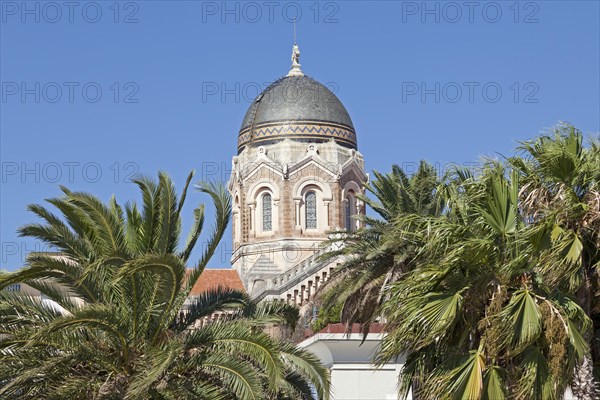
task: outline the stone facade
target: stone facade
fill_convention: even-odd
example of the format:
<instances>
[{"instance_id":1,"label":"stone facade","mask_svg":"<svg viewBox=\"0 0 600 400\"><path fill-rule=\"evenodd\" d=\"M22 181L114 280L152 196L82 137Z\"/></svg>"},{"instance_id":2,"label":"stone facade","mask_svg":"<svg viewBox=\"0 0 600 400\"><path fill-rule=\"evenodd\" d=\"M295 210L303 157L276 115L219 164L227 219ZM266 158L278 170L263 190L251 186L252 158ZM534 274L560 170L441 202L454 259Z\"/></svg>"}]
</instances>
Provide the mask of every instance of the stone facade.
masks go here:
<instances>
[{"instance_id":1,"label":"stone facade","mask_svg":"<svg viewBox=\"0 0 600 400\"><path fill-rule=\"evenodd\" d=\"M231 262L251 297L258 299L277 299L301 305L307 303L320 285L328 279L338 260L325 263L317 257L324 251L323 244L334 232L353 231L360 226L354 216L364 213L364 206L358 198L368 178L364 171L364 158L358 151L356 134L351 118L344 106L333 92L317 81L304 75L300 67L298 46L294 44L292 55L292 67L288 75L273 82L252 103L245 114L238 136L238 155L234 157L228 188L233 200L233 253Z\"/></svg>"},{"instance_id":2,"label":"stone facade","mask_svg":"<svg viewBox=\"0 0 600 400\"><path fill-rule=\"evenodd\" d=\"M284 289L282 276L290 271L307 270L305 261L321 251L321 245L332 232L348 229L356 229L358 222L351 216L364 212L364 205L355 197L363 192L363 186L367 179L362 155L356 150L341 145L332 139L324 142L299 141L287 138L278 142L261 146L246 146L239 155L233 158L233 166L229 186L233 201L233 247L232 264L239 274L248 292L254 297L263 297L268 290L270 298L291 299L303 299L297 303L305 303L315 289L315 282L325 279L322 272L329 272L330 265L323 266L304 282L300 282L292 288ZM307 195L317 199L313 215L317 219L311 223L310 199ZM278 285L273 282L282 283L281 292L277 292ZM270 217L264 216L265 210L270 213Z\"/></svg>"}]
</instances>

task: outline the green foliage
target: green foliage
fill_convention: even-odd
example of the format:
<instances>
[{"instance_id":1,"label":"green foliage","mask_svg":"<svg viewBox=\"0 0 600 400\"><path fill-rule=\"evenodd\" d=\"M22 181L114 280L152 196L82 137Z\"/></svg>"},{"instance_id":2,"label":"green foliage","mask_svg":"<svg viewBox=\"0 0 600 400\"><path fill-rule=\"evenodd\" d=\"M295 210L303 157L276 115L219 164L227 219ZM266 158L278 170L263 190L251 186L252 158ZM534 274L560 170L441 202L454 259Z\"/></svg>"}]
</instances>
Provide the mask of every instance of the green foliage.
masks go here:
<instances>
[{"instance_id":1,"label":"green foliage","mask_svg":"<svg viewBox=\"0 0 600 400\"><path fill-rule=\"evenodd\" d=\"M361 323L364 333L368 332L369 324L377 319L376 309L384 303L384 288L412 268L411 261L416 251L410 231L400 237L390 237L390 229L398 215L440 215L444 203L435 195L440 183L433 167L425 162L421 162L417 171L410 178L398 165L393 165L391 173L385 174L374 172L375 179L367 185L366 190L375 197L358 196L382 218L374 218L364 215L357 216L363 227L354 233L340 233L339 238L331 242L345 244L339 250L328 253L324 257L331 260L341 257L341 263L317 294L318 302L320 306L317 328L330 322ZM403 250L399 252L396 247L401 241Z\"/></svg>"},{"instance_id":2,"label":"green foliage","mask_svg":"<svg viewBox=\"0 0 600 400\"><path fill-rule=\"evenodd\" d=\"M172 180L162 172L157 181L142 176L134 181L141 191L142 205L127 203L123 209L113 197L106 205L90 194L74 192L62 187L63 197L47 200L63 214L59 217L38 204L28 208L44 222L23 226L19 234L41 240L53 246L58 253L31 254L24 269L0 275L0 398L39 399L78 398L111 399L250 399L310 397L313 386L322 400L329 397L329 373L312 355L289 344L278 342L263 333L264 325L274 323L297 324L298 310L279 303L254 304L245 294L234 290L216 288L186 302L192 288L216 250L230 218L231 206L229 197L222 186L202 183L197 188L211 197L216 211L216 221L200 259L190 272L185 267L204 226L204 205L194 209L194 223L183 248L179 248L182 209L193 174L188 175L183 193L179 198ZM41 299L1 290L12 283L24 283L40 291L57 305ZM219 321L210 324L204 319L220 313Z\"/></svg>"},{"instance_id":3,"label":"green foliage","mask_svg":"<svg viewBox=\"0 0 600 400\"><path fill-rule=\"evenodd\" d=\"M314 332L318 332L327 326L327 325L341 322L340 316L342 308L342 304L340 303L335 306L329 309L323 308L319 312L315 321L311 325L311 330Z\"/></svg>"},{"instance_id":4,"label":"green foliage","mask_svg":"<svg viewBox=\"0 0 600 400\"><path fill-rule=\"evenodd\" d=\"M411 387L415 399L561 399L569 385L578 398L600 398L592 372L600 376L600 283L597 268L600 264L600 148L596 139L585 148L581 133L571 126L561 124L550 134L522 144L519 149L522 153L503 162L488 160L478 174L457 167L439 179L424 168L409 178L396 166L390 175L377 174L369 188L375 199L365 201L381 218L363 218L366 227L343 239L345 246L329 257L346 257L321 295L326 311L342 305L341 322L368 322L385 320L387 334L375 359L380 365L403 354L407 359L400 378L400 396L406 398ZM426 201L415 202L416 196Z\"/></svg>"}]
</instances>

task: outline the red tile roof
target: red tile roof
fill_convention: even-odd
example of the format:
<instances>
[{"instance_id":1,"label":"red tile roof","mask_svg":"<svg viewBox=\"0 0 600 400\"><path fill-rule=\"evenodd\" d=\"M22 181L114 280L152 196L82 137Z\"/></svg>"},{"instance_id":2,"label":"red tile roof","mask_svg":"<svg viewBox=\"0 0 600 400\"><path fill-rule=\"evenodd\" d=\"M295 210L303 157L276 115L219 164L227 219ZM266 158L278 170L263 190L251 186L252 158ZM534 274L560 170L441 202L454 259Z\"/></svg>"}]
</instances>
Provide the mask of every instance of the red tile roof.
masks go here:
<instances>
[{"instance_id":1,"label":"red tile roof","mask_svg":"<svg viewBox=\"0 0 600 400\"><path fill-rule=\"evenodd\" d=\"M189 296L197 296L209 290L220 286L225 288L229 288L239 290L245 292L245 288L237 272L232 269L205 269L198 280L193 287ZM187 270L188 274L192 271L191 270Z\"/></svg>"}]
</instances>

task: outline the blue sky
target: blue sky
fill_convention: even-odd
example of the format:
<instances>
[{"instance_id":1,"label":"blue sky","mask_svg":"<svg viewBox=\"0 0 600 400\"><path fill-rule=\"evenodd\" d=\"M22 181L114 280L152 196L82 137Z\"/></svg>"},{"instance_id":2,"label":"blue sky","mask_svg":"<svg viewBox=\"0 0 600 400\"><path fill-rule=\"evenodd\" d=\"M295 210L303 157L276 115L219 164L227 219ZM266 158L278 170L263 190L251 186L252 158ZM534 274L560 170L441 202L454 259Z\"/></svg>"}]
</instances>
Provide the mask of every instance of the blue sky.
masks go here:
<instances>
[{"instance_id":1,"label":"blue sky","mask_svg":"<svg viewBox=\"0 0 600 400\"><path fill-rule=\"evenodd\" d=\"M43 245L16 237L17 227L35 220L25 206L59 194L59 184L93 193L107 200L113 193L121 203L137 198L136 187L127 180L134 173L156 174L160 170L168 171L181 188L188 172L195 168L198 179L227 179L242 117L259 88L288 72L293 38L291 21L296 17L303 72L332 87L347 108L357 129L359 149L365 156L367 170L387 171L394 162L410 170L423 158L443 169L450 163L467 164L476 162L481 156L510 153L518 141L531 138L560 121L570 121L588 135L598 136L600 129L600 9L598 1L418 2L293 2L109 1L81 2L0 1L0 6L0 119L2 176L0 198L1 268L16 270L29 250L47 250ZM211 267L227 267L231 248L229 231ZM188 197L184 231L190 226L192 206L209 199L195 192Z\"/></svg>"}]
</instances>

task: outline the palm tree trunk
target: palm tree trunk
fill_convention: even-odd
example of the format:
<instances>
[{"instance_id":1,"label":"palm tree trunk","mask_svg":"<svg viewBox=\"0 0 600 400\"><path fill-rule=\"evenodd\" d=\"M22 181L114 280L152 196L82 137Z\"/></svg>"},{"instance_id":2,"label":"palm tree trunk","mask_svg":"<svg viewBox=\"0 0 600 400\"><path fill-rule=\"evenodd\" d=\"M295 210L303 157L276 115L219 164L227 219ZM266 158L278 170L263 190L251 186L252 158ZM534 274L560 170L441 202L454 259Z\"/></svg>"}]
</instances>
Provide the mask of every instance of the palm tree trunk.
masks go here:
<instances>
[{"instance_id":1,"label":"palm tree trunk","mask_svg":"<svg viewBox=\"0 0 600 400\"><path fill-rule=\"evenodd\" d=\"M588 334L586 337L590 350L584 357L580 363L576 365L574 378L571 386L573 394L577 399L584 400L600 399L600 387L593 374L593 362L591 350L593 334ZM578 299L580 304L586 313L591 319L591 300L592 294L590 282L586 275L584 283L577 294Z\"/></svg>"},{"instance_id":2,"label":"palm tree trunk","mask_svg":"<svg viewBox=\"0 0 600 400\"><path fill-rule=\"evenodd\" d=\"M114 377L109 377L100 387L95 400L103 400L107 399L124 398L128 384L128 379L124 374L120 374Z\"/></svg>"},{"instance_id":3,"label":"palm tree trunk","mask_svg":"<svg viewBox=\"0 0 600 400\"><path fill-rule=\"evenodd\" d=\"M574 396L580 400L592 400L600 398L600 391L597 383L593 375L593 365L590 353L583 358L581 363L577 365L573 382L571 386Z\"/></svg>"}]
</instances>

